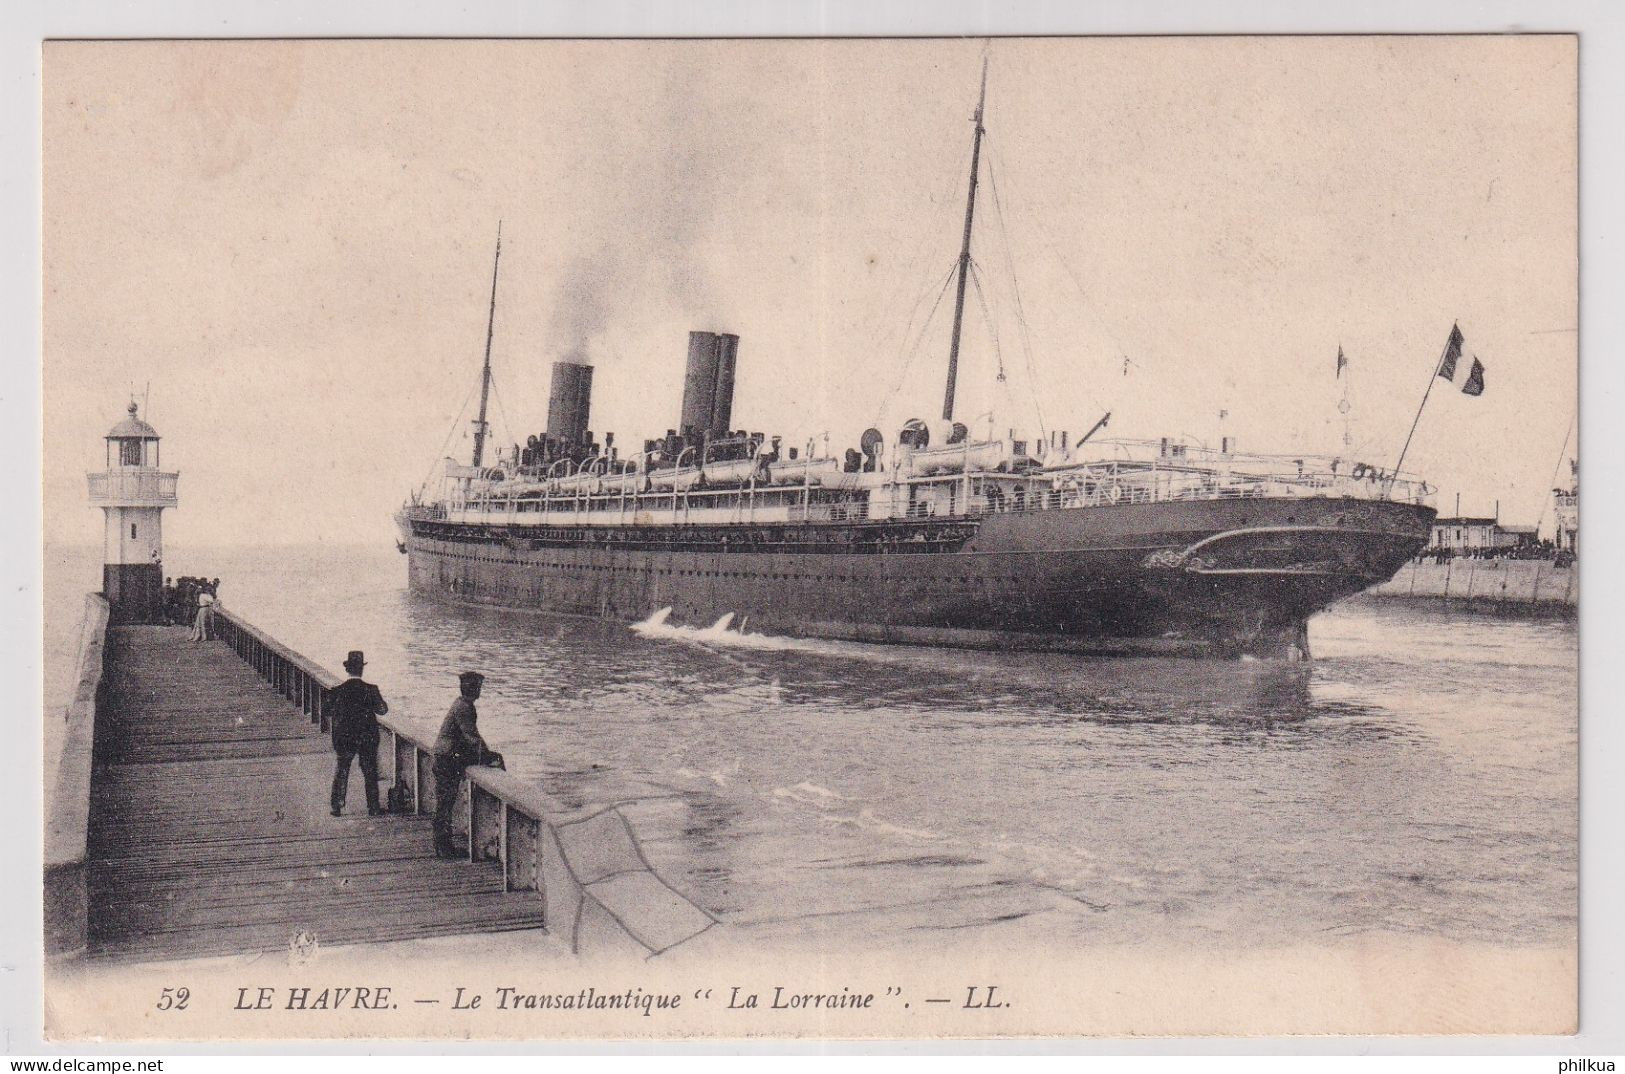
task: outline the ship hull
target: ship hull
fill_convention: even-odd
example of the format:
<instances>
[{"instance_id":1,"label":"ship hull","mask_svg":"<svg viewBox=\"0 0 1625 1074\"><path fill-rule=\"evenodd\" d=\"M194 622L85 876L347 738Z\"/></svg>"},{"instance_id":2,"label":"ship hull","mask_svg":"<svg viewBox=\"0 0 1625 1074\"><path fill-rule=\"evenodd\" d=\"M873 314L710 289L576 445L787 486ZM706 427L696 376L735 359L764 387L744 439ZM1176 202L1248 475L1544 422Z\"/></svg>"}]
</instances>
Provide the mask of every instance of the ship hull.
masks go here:
<instances>
[{"instance_id":1,"label":"ship hull","mask_svg":"<svg viewBox=\"0 0 1625 1074\"><path fill-rule=\"evenodd\" d=\"M535 528L402 519L412 590L466 602L635 621L669 607L671 621L706 626L729 614L758 632L867 641L983 648L1294 658L1307 655L1306 621L1316 610L1388 579L1425 544L1434 511L1409 504L1351 499L1263 498L1138 504L1001 514L941 523L863 523L832 527L818 540L802 540L817 526L799 525L795 542L759 527L664 527L539 531Z\"/></svg>"}]
</instances>

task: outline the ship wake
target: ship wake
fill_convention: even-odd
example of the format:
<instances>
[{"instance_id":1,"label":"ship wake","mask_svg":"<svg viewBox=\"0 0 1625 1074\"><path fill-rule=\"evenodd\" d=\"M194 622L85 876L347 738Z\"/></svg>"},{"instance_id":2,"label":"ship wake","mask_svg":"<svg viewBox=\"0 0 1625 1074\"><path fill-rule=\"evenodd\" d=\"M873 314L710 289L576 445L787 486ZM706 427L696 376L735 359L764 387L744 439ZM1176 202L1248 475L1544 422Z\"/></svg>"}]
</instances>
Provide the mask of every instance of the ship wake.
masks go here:
<instances>
[{"instance_id":1,"label":"ship wake","mask_svg":"<svg viewBox=\"0 0 1625 1074\"><path fill-rule=\"evenodd\" d=\"M746 632L748 617L735 624L736 613L728 612L707 627L700 627L671 623L670 619L673 609L668 606L659 609L645 619L631 625L630 629L639 636L652 639L675 641L716 649L737 649L767 652L800 652L892 662L896 655L877 651L875 647L818 639L797 638L779 635Z\"/></svg>"},{"instance_id":2,"label":"ship wake","mask_svg":"<svg viewBox=\"0 0 1625 1074\"><path fill-rule=\"evenodd\" d=\"M709 626L703 628L671 623L670 619L673 609L668 606L659 609L642 621L632 624L630 629L641 636L654 639L679 641L707 646L751 649L769 651L786 651L796 649L810 649L815 647L799 639L762 634L746 633L747 621L734 626L735 614L731 612L724 614Z\"/></svg>"}]
</instances>

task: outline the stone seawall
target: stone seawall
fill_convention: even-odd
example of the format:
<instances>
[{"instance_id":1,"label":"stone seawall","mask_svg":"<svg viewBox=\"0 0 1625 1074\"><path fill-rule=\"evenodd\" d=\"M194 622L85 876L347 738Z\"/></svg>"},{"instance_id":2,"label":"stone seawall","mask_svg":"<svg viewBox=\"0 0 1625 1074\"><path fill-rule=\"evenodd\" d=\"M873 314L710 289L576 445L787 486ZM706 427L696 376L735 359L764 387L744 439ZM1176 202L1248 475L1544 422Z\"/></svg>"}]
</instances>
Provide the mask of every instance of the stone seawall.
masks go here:
<instances>
[{"instance_id":1,"label":"stone seawall","mask_svg":"<svg viewBox=\"0 0 1625 1074\"><path fill-rule=\"evenodd\" d=\"M1517 615L1575 615L1579 592L1577 566L1559 567L1545 560L1483 559L1459 558L1440 562L1411 562L1402 567L1393 579L1366 592L1371 597L1407 599L1421 603L1437 603L1468 610Z\"/></svg>"},{"instance_id":2,"label":"stone seawall","mask_svg":"<svg viewBox=\"0 0 1625 1074\"><path fill-rule=\"evenodd\" d=\"M63 713L46 712L46 719L64 719L54 778L46 788L44 847L44 936L46 953L55 956L82 952L87 931L88 897L86 866L95 723L100 690L104 674L104 655L110 615L109 603L100 593L86 596L78 653L74 695Z\"/></svg>"}]
</instances>

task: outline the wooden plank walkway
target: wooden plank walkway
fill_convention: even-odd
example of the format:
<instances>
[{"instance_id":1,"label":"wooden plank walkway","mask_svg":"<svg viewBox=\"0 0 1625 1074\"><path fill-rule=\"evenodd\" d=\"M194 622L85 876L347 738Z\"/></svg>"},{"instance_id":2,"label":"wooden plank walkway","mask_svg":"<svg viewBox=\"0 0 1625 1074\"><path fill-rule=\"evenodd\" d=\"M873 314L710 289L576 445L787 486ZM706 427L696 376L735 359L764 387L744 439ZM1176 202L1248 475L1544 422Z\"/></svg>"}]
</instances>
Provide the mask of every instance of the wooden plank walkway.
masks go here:
<instances>
[{"instance_id":1,"label":"wooden plank walkway","mask_svg":"<svg viewBox=\"0 0 1625 1074\"><path fill-rule=\"evenodd\" d=\"M544 904L536 892L505 892L500 864L441 860L434 857L428 816L367 817L358 764L352 766L349 802L341 819L327 812L333 760L329 739L221 642L191 645L184 627L136 626L111 629L105 701L97 731L89 836L90 954L110 958L169 959L286 949L297 933L306 930L326 945L542 927Z\"/></svg>"}]
</instances>

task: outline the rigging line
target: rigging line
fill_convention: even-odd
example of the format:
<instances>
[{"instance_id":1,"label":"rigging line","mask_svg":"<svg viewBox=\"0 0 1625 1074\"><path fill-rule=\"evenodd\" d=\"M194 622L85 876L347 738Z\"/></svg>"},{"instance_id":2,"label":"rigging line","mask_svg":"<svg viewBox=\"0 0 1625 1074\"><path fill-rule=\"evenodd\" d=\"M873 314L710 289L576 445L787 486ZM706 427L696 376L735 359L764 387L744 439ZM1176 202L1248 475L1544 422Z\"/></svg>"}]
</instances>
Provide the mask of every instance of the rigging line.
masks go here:
<instances>
[{"instance_id":1,"label":"rigging line","mask_svg":"<svg viewBox=\"0 0 1625 1074\"><path fill-rule=\"evenodd\" d=\"M898 341L898 350L900 359L910 349L909 338L914 329L914 323L921 307L934 288L939 290L944 284L933 284L928 282L926 286L919 292L910 311L902 333ZM955 264L951 265L948 271L950 277L957 267L957 258ZM930 315L921 326L921 332L930 323Z\"/></svg>"},{"instance_id":2,"label":"rigging line","mask_svg":"<svg viewBox=\"0 0 1625 1074\"><path fill-rule=\"evenodd\" d=\"M957 258L944 275L937 289L937 297L926 316L912 346L908 346L908 330L912 329L914 314L910 316L908 327L905 331L899 356L903 361L897 384L879 403L874 423L877 427L884 416L886 409L901 392L909 370L922 345L926 330L940 308L942 301L953 281L958 268Z\"/></svg>"},{"instance_id":3,"label":"rigging line","mask_svg":"<svg viewBox=\"0 0 1625 1074\"><path fill-rule=\"evenodd\" d=\"M940 188L929 188L942 196L929 199L936 207L935 213L926 222L928 226L921 228L920 239L907 261L899 261L895 284L886 292L882 301L857 329L858 338L874 338L879 332L887 312L900 304L906 298L907 280L919 277L918 266L929 245L947 231L939 226L956 208L951 196L958 187L960 173L967 170L970 153L968 148L962 155L966 167L945 174ZM916 301L916 306L931 292L929 281Z\"/></svg>"},{"instance_id":4,"label":"rigging line","mask_svg":"<svg viewBox=\"0 0 1625 1074\"><path fill-rule=\"evenodd\" d=\"M971 281L976 293L986 326L991 336L998 368L998 380L1006 379L1002 356L1002 351L996 322L991 313L983 287L981 270L976 260L972 258L969 263L971 274Z\"/></svg>"},{"instance_id":5,"label":"rigging line","mask_svg":"<svg viewBox=\"0 0 1625 1074\"><path fill-rule=\"evenodd\" d=\"M938 285L936 298L914 335L914 342L909 344L906 332L903 340L902 367L897 384L887 396L882 399L876 419L876 426L883 419L886 409L900 395L908 373L923 347L929 327L941 307L942 303L953 283L958 267L956 258ZM912 330L913 319L911 315L910 326Z\"/></svg>"},{"instance_id":6,"label":"rigging line","mask_svg":"<svg viewBox=\"0 0 1625 1074\"><path fill-rule=\"evenodd\" d=\"M1036 372L1031 349L1030 330L1019 295L1019 286L1016 281L1009 229L1003 211L997 175L1005 166L998 144L994 143L989 164L990 183L994 193L995 213L1005 240L1007 261L1016 295L1018 318L1023 331L1023 339L1030 376L1034 383L1033 387L1035 407L1039 409L1041 428L1044 423L1036 392ZM1077 290L1084 306L1091 305L1080 279L1042 228L1037 228L1038 232ZM1111 339L1116 353L1126 356L1127 352L1116 333L1102 319L1100 326ZM1092 390L1085 389L1097 408L1106 409Z\"/></svg>"},{"instance_id":7,"label":"rigging line","mask_svg":"<svg viewBox=\"0 0 1625 1074\"><path fill-rule=\"evenodd\" d=\"M494 370L491 377L491 388L493 397L497 404L497 409L502 422L505 435L502 439L509 440L513 436L514 428L507 417L496 382Z\"/></svg>"},{"instance_id":8,"label":"rigging line","mask_svg":"<svg viewBox=\"0 0 1625 1074\"><path fill-rule=\"evenodd\" d=\"M1551 502L1551 491L1557 488L1558 475L1567 452L1568 443L1572 435L1576 417L1571 412L1571 419L1565 434L1562 448L1559 453L1557 461L1554 467L1536 524L1537 536L1539 527L1543 524L1547 509Z\"/></svg>"},{"instance_id":9,"label":"rigging line","mask_svg":"<svg viewBox=\"0 0 1625 1074\"><path fill-rule=\"evenodd\" d=\"M1047 230L1038 224L1031 213L1024 209L1020 209L1050 252L1060 264L1078 292L1081 303L1095 313L1099 328L1110 338L1117 355L1122 356L1128 354L1128 348L1123 346L1121 338L1106 321L1104 315L1095 311L1094 304L1076 272L1068 260L1064 257ZM991 147L993 159L1001 170L1005 166L996 140Z\"/></svg>"},{"instance_id":10,"label":"rigging line","mask_svg":"<svg viewBox=\"0 0 1625 1074\"><path fill-rule=\"evenodd\" d=\"M995 210L995 214L1004 245L1005 259L1012 285L1013 299L1029 381L1029 390L1039 421L1041 436L1047 440L1048 434L1038 390L1039 379L1032 350L1029 325L1025 315L1019 287L1009 229L1004 216L998 181L998 172L990 155L988 172Z\"/></svg>"},{"instance_id":11,"label":"rigging line","mask_svg":"<svg viewBox=\"0 0 1625 1074\"><path fill-rule=\"evenodd\" d=\"M926 197L936 211L923 222L927 225L919 229L917 244L906 261L898 259L891 285L879 296L880 300L861 321L851 326L854 338L869 342L874 350L881 350L889 340L883 336L883 324L897 324L898 318L888 316L888 311L899 310L902 302L907 301L909 281L919 279L922 273L919 267L929 246L947 230L939 226L953 209L952 194L959 180L957 171L945 171L938 186L925 185ZM928 279L914 303L915 308L930 295L932 284ZM963 153L968 168L969 149ZM907 342L906 335L899 343L900 347Z\"/></svg>"},{"instance_id":12,"label":"rigging line","mask_svg":"<svg viewBox=\"0 0 1625 1074\"><path fill-rule=\"evenodd\" d=\"M426 491L429 480L432 476L435 468L446 457L452 440L461 425L463 416L472 400L475 389L471 388L469 393L456 415L451 425L446 438L437 456L431 463L419 487L420 494Z\"/></svg>"}]
</instances>

